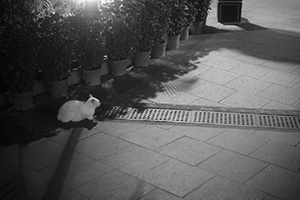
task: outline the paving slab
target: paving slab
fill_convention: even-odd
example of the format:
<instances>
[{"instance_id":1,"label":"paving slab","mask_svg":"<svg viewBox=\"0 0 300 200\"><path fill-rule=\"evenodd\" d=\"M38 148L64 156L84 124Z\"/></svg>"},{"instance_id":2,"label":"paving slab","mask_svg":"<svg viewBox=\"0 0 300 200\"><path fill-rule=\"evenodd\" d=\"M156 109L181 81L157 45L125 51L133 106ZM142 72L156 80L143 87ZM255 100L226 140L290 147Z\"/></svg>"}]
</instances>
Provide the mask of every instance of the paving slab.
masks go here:
<instances>
[{"instance_id":1,"label":"paving slab","mask_svg":"<svg viewBox=\"0 0 300 200\"><path fill-rule=\"evenodd\" d=\"M237 91L235 90L224 86L209 82L207 82L191 90L190 93L206 99L214 102L218 102L227 97L231 95Z\"/></svg>"},{"instance_id":2,"label":"paving slab","mask_svg":"<svg viewBox=\"0 0 300 200\"><path fill-rule=\"evenodd\" d=\"M265 192L281 198L286 199L292 200L299 199L300 195L300 184L299 186L300 178L300 174L289 170L274 166L275 165L270 165L262 171L245 183L248 185L252 187Z\"/></svg>"},{"instance_id":3,"label":"paving slab","mask_svg":"<svg viewBox=\"0 0 300 200\"><path fill-rule=\"evenodd\" d=\"M156 151L165 155L170 156L174 158L192 165L195 165L208 158L220 151L221 149L211 145L198 141L185 137L183 137L179 139L164 146L157 149Z\"/></svg>"},{"instance_id":4,"label":"paving slab","mask_svg":"<svg viewBox=\"0 0 300 200\"><path fill-rule=\"evenodd\" d=\"M138 200L181 200L184 199L175 195L165 191L158 188L156 189L155 189L144 196L140 199Z\"/></svg>"},{"instance_id":5,"label":"paving slab","mask_svg":"<svg viewBox=\"0 0 300 200\"><path fill-rule=\"evenodd\" d=\"M228 71L236 66L240 65L243 62L236 60L232 59L222 56L217 56L212 58L207 61L203 62L204 64L212 67L217 68Z\"/></svg>"},{"instance_id":6,"label":"paving slab","mask_svg":"<svg viewBox=\"0 0 300 200\"><path fill-rule=\"evenodd\" d=\"M101 121L97 123L97 125L93 128L96 130L104 132L116 137L119 137L125 135L125 134L135 130L143 127L147 125L146 124L138 123L131 123L127 122L125 123L121 122Z\"/></svg>"},{"instance_id":7,"label":"paving slab","mask_svg":"<svg viewBox=\"0 0 300 200\"><path fill-rule=\"evenodd\" d=\"M68 199L75 200L87 200L89 199L68 188L60 184L56 183L55 183L51 185L51 189L49 186L49 184L45 185L35 189L35 190L29 192L29 196L28 194L30 200L42 200L40 199L50 200L54 199L61 200L70 200Z\"/></svg>"},{"instance_id":8,"label":"paving slab","mask_svg":"<svg viewBox=\"0 0 300 200\"><path fill-rule=\"evenodd\" d=\"M247 92L247 90L242 90L244 91L238 91L234 93L220 101L220 103L225 105L229 107L235 107L248 108L259 109L266 105L270 100L267 99L259 96L257 96Z\"/></svg>"},{"instance_id":9,"label":"paving slab","mask_svg":"<svg viewBox=\"0 0 300 200\"><path fill-rule=\"evenodd\" d=\"M204 170L172 159L140 176L139 178L148 182L158 187L176 195L182 197L196 188L214 176L214 174Z\"/></svg>"},{"instance_id":10,"label":"paving slab","mask_svg":"<svg viewBox=\"0 0 300 200\"><path fill-rule=\"evenodd\" d=\"M300 90L300 82L299 82L292 87L292 88L298 90Z\"/></svg>"},{"instance_id":11,"label":"paving slab","mask_svg":"<svg viewBox=\"0 0 300 200\"><path fill-rule=\"evenodd\" d=\"M171 131L160 128L154 126L149 125L141 129L136 130L121 137L123 139L133 143L137 144L152 150L156 149L181 137L182 137L182 135L178 133L171 132Z\"/></svg>"},{"instance_id":12,"label":"paving slab","mask_svg":"<svg viewBox=\"0 0 300 200\"><path fill-rule=\"evenodd\" d=\"M82 154L78 154L74 156L60 161L60 163L52 165L39 171L48 177L52 180L64 185L69 188L73 189L82 185L94 179L99 176L103 175L113 170L113 168L105 164L87 156Z\"/></svg>"},{"instance_id":13,"label":"paving slab","mask_svg":"<svg viewBox=\"0 0 300 200\"><path fill-rule=\"evenodd\" d=\"M226 86L230 87L239 91L242 91L253 94L256 94L266 88L272 84L268 82L244 76L241 76L226 84Z\"/></svg>"},{"instance_id":14,"label":"paving slab","mask_svg":"<svg viewBox=\"0 0 300 200\"><path fill-rule=\"evenodd\" d=\"M128 146L132 144L126 141L107 134L105 133L99 132L99 133L79 141L78 143L73 149L96 159L100 159L111 154Z\"/></svg>"},{"instance_id":15,"label":"paving slab","mask_svg":"<svg viewBox=\"0 0 300 200\"><path fill-rule=\"evenodd\" d=\"M238 77L239 75L236 74L231 72L220 69L214 68L208 70L203 74L199 76L205 80L213 82L220 85L224 85Z\"/></svg>"},{"instance_id":16,"label":"paving slab","mask_svg":"<svg viewBox=\"0 0 300 200\"><path fill-rule=\"evenodd\" d=\"M27 191L31 191L41 186L46 185L50 182L51 179L40 172L31 168L32 167L27 166L23 164L22 169L22 170L24 174L25 185Z\"/></svg>"},{"instance_id":17,"label":"paving slab","mask_svg":"<svg viewBox=\"0 0 300 200\"><path fill-rule=\"evenodd\" d=\"M36 170L39 170L45 167L49 166L58 162L62 156L72 156L74 152L70 149L65 149L65 147L53 141L49 140L48 141L42 142L32 146L28 146L22 149L23 162L27 165L31 167Z\"/></svg>"},{"instance_id":18,"label":"paving slab","mask_svg":"<svg viewBox=\"0 0 300 200\"><path fill-rule=\"evenodd\" d=\"M261 108L263 109L278 110L297 110L298 108L293 106L277 102L278 101L270 101L270 102L266 104ZM298 105L293 104L296 106Z\"/></svg>"},{"instance_id":19,"label":"paving slab","mask_svg":"<svg viewBox=\"0 0 300 200\"><path fill-rule=\"evenodd\" d=\"M291 87L298 83L300 81L300 77L291 73L277 70L273 70L262 77L259 79L266 81L280 85L288 87Z\"/></svg>"},{"instance_id":20,"label":"paving slab","mask_svg":"<svg viewBox=\"0 0 300 200\"><path fill-rule=\"evenodd\" d=\"M183 126L177 125L169 129L170 130L184 135L197 140L201 141L205 141L219 134L225 130L221 128L213 128L194 126Z\"/></svg>"},{"instance_id":21,"label":"paving slab","mask_svg":"<svg viewBox=\"0 0 300 200\"><path fill-rule=\"evenodd\" d=\"M265 199L264 197L264 200L284 200L282 198L276 197L272 195L268 195Z\"/></svg>"},{"instance_id":22,"label":"paving slab","mask_svg":"<svg viewBox=\"0 0 300 200\"><path fill-rule=\"evenodd\" d=\"M297 69L291 72L294 74L300 75L300 68ZM299 62L298 57L296 62ZM296 58L295 57L295 59L296 59Z\"/></svg>"},{"instance_id":23,"label":"paving slab","mask_svg":"<svg viewBox=\"0 0 300 200\"><path fill-rule=\"evenodd\" d=\"M298 101L297 102L292 105L298 108L296 109L300 108L300 100Z\"/></svg>"},{"instance_id":24,"label":"paving slab","mask_svg":"<svg viewBox=\"0 0 300 200\"><path fill-rule=\"evenodd\" d=\"M219 103L215 102L211 100L206 99L201 97L202 98L197 99L197 100L190 103L189 105L199 105L211 107L223 107L226 105Z\"/></svg>"},{"instance_id":25,"label":"paving slab","mask_svg":"<svg viewBox=\"0 0 300 200\"><path fill-rule=\"evenodd\" d=\"M80 187L75 190L75 191L89 199L94 200L92 199L98 200L100 196L102 200L112 200L137 199L141 197L154 189L155 187L141 180L122 172L114 170L100 177L99 177Z\"/></svg>"},{"instance_id":26,"label":"paving slab","mask_svg":"<svg viewBox=\"0 0 300 200\"><path fill-rule=\"evenodd\" d=\"M272 85L257 94L259 96L268 99L276 101L280 103L286 104L291 106L300 99L300 94L298 91L298 90L287 87L282 86L280 85L272 84Z\"/></svg>"},{"instance_id":27,"label":"paving slab","mask_svg":"<svg viewBox=\"0 0 300 200\"><path fill-rule=\"evenodd\" d=\"M59 128L57 129L58 133L54 136L50 138L50 139L60 144L65 145L72 143L72 145L76 145L77 141L82 139L93 135L99 132L100 131L94 128L90 130L86 128L83 128L79 131L74 131L73 128L66 130ZM72 140L70 139L73 138L74 137L75 139L74 135L76 135L76 139ZM72 137L71 136L72 134Z\"/></svg>"},{"instance_id":28,"label":"paving slab","mask_svg":"<svg viewBox=\"0 0 300 200\"><path fill-rule=\"evenodd\" d=\"M199 97L195 95L186 93L185 95L172 96L168 95L162 95L162 98L156 99L149 99L157 103L165 104L180 105L193 104L191 103L196 101Z\"/></svg>"},{"instance_id":29,"label":"paving slab","mask_svg":"<svg viewBox=\"0 0 300 200\"><path fill-rule=\"evenodd\" d=\"M292 131L288 131L270 130L258 130L254 132L253 133L253 134L269 139L273 141L281 142L294 146L300 143L300 135L298 131L296 132Z\"/></svg>"},{"instance_id":30,"label":"paving slab","mask_svg":"<svg viewBox=\"0 0 300 200\"><path fill-rule=\"evenodd\" d=\"M271 141L250 154L251 157L280 166L294 171L298 171L299 173L300 167L300 149L293 146L278 142L275 142Z\"/></svg>"},{"instance_id":31,"label":"paving slab","mask_svg":"<svg viewBox=\"0 0 300 200\"><path fill-rule=\"evenodd\" d=\"M268 139L256 136L248 133L248 130L233 130L229 129L214 137L205 142L233 151L246 155L247 155L254 151L265 144L269 141Z\"/></svg>"},{"instance_id":32,"label":"paving slab","mask_svg":"<svg viewBox=\"0 0 300 200\"><path fill-rule=\"evenodd\" d=\"M260 37L259 35L255 35L255 38L253 42L250 47L255 48L258 50L250 54L252 55L242 54L240 54L235 57L234 58L234 59L239 61L243 61L243 63L241 65L261 65L267 61L265 60L272 58L271 56L263 55L259 52L266 50L264 49L269 48L262 44L265 44L263 43L258 46L257 47L257 43L255 43Z\"/></svg>"},{"instance_id":33,"label":"paving slab","mask_svg":"<svg viewBox=\"0 0 300 200\"><path fill-rule=\"evenodd\" d=\"M196 166L211 172L225 177L231 180L233 180L242 183L246 181L266 167L269 164L246 156L229 151L225 150L223 150Z\"/></svg>"},{"instance_id":34,"label":"paving slab","mask_svg":"<svg viewBox=\"0 0 300 200\"><path fill-rule=\"evenodd\" d=\"M129 174L133 176L138 176L163 163L171 159L171 158L147 149L136 145L132 145L120 151L115 153L101 160L103 162L113 167Z\"/></svg>"},{"instance_id":35,"label":"paving slab","mask_svg":"<svg viewBox=\"0 0 300 200\"><path fill-rule=\"evenodd\" d=\"M267 194L258 190L252 188L234 181L219 176L215 176L207 182L188 194L183 198L186 200L219 200L223 199L238 200L244 199L251 200L262 200Z\"/></svg>"},{"instance_id":36,"label":"paving slab","mask_svg":"<svg viewBox=\"0 0 300 200\"><path fill-rule=\"evenodd\" d=\"M273 69L281 71L290 72L291 72L299 68L300 66L300 64L299 63L291 62L287 62L289 61L282 59L274 58L262 63L262 67L263 66ZM286 44L286 41L285 42Z\"/></svg>"}]
</instances>

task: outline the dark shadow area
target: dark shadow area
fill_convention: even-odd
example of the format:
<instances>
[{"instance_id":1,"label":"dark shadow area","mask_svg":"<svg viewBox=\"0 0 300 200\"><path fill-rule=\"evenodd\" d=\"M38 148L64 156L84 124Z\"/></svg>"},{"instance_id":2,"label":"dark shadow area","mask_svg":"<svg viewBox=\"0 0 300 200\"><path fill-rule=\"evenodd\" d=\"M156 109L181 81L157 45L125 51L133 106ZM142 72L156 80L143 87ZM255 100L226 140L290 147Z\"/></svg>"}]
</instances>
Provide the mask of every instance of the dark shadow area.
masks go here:
<instances>
[{"instance_id":1,"label":"dark shadow area","mask_svg":"<svg viewBox=\"0 0 300 200\"><path fill-rule=\"evenodd\" d=\"M0 115L0 145L3 146L11 145L16 143L24 145L37 141L43 138L47 138L55 136L62 130L68 130L72 128L85 128L91 130L98 123L86 119L79 122L73 122L65 123L59 122L56 118L58 111L59 107L67 100L62 98L52 98L47 94L39 97L35 100L35 104L31 110L25 112L23 111L16 111L10 108L7 111Z\"/></svg>"},{"instance_id":2,"label":"dark shadow area","mask_svg":"<svg viewBox=\"0 0 300 200\"><path fill-rule=\"evenodd\" d=\"M248 19L242 17L241 22L230 26L235 26L239 27L243 29L243 31L254 31L265 30L269 30L268 28L264 27L254 24L250 23ZM232 31L224 29L220 29L212 26L207 25L203 27L203 33L201 34L207 34L224 33L234 32L236 31Z\"/></svg>"},{"instance_id":3,"label":"dark shadow area","mask_svg":"<svg viewBox=\"0 0 300 200\"><path fill-rule=\"evenodd\" d=\"M5 174L1 174L0 187L0 199L3 200L28 200L30 199L27 192L24 177L24 171L22 163L23 158L22 153L22 151L20 145L12 145L14 146L6 147L0 147L0 159L2 160L1 165L1 169L2 173L5 172Z\"/></svg>"},{"instance_id":4,"label":"dark shadow area","mask_svg":"<svg viewBox=\"0 0 300 200\"><path fill-rule=\"evenodd\" d=\"M265 30L269 30L268 28L264 27L254 24L250 23L248 19L244 18L242 18L242 22L235 25L245 30L246 31L256 31Z\"/></svg>"},{"instance_id":5,"label":"dark shadow area","mask_svg":"<svg viewBox=\"0 0 300 200\"><path fill-rule=\"evenodd\" d=\"M50 182L48 183L47 188L43 196L42 200L47 200L60 199L61 192L63 188L64 187L60 184L63 184L66 178L69 167L72 160L72 157L75 151L71 151L71 153L67 153L70 152L70 149L75 149L79 140L82 130L82 128L74 128L62 153L57 166L53 175L51 178Z\"/></svg>"}]
</instances>

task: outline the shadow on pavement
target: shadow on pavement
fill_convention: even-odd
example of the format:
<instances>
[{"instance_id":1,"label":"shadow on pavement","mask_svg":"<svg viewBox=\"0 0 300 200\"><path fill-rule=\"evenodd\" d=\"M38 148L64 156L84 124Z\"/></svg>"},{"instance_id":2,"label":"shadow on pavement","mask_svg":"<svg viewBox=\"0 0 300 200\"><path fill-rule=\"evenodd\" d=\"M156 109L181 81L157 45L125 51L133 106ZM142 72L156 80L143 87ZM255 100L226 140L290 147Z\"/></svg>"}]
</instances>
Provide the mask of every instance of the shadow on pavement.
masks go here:
<instances>
[{"instance_id":1,"label":"shadow on pavement","mask_svg":"<svg viewBox=\"0 0 300 200\"><path fill-rule=\"evenodd\" d=\"M76 122L63 123L59 122L56 118L57 113L59 108L65 101L64 99L58 99L52 98L48 96L42 100L35 105L31 110L26 112L10 110L10 111L0 115L0 145L5 146L9 145L16 144L26 145L44 138L47 138L55 136L63 130L68 130L72 128L85 128L91 130L97 123L86 119L80 122L74 123Z\"/></svg>"}]
</instances>

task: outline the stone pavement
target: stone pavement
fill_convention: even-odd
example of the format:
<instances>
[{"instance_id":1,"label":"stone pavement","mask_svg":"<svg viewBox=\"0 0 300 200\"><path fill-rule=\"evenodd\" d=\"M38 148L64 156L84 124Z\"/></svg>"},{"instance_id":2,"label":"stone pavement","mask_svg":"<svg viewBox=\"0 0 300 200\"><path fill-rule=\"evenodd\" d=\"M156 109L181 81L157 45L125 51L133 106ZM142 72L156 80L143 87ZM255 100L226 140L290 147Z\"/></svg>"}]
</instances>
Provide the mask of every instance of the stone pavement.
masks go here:
<instances>
[{"instance_id":1,"label":"stone pavement","mask_svg":"<svg viewBox=\"0 0 300 200\"><path fill-rule=\"evenodd\" d=\"M86 199L109 200L113 199L128 200L138 199L147 200L175 200L179 199L192 200L254 199L263 200L300 200L300 135L299 131L213 127L209 126L191 126L179 124L147 123L119 121L100 121L96 124L85 121L76 126L58 128L49 116L34 116L29 114L19 119L32 118L31 125L21 123L21 129L11 129L15 132L36 131L35 137L39 138L27 146L17 145L1 146L0 151L1 169L0 196L14 190L16 195L15 200L20 196L29 199L62 199L67 200ZM135 68L122 77L104 77L102 88L91 88L80 85L76 86L71 93L81 91L72 98L85 98L90 91L105 104L154 104L159 103L207 106L213 106L296 111L300 111L300 24L298 19L300 7L299 0L243 0L243 22L237 26L218 24L216 18L216 0L213 4L213 8L207 22L206 34L190 37L187 41L182 41L179 50L169 51L165 57L155 60L146 68Z\"/></svg>"}]
</instances>

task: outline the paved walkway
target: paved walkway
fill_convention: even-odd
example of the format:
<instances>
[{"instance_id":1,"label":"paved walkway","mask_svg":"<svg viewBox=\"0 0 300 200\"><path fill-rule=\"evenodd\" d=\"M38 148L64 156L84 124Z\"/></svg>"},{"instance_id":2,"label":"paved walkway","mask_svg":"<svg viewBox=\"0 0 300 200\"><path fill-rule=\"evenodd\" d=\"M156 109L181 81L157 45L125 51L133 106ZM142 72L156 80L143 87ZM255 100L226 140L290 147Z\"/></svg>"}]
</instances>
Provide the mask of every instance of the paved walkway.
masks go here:
<instances>
[{"instance_id":1,"label":"paved walkway","mask_svg":"<svg viewBox=\"0 0 300 200\"><path fill-rule=\"evenodd\" d=\"M31 200L45 199L84 200L88 199L107 200L117 199L124 200L142 199L157 200L175 200L179 199L192 200L254 199L263 200L300 200L300 133L289 131L246 129L236 129L196 126L186 126L174 124L142 123L111 121L103 121L83 127L58 129L51 122L40 119L40 123L34 125L42 127L34 136L42 138L25 146L18 145L2 146L0 150L1 183L0 189L15 190L18 195ZM255 109L300 110L300 24L298 19L300 7L299 0L243 0L243 22L238 26L225 26L216 22L216 0L207 22L206 34L190 37L187 41L182 41L179 50L169 51L164 58L154 60L148 68L133 69L130 73L122 77L112 78L108 77L103 80L103 88L99 90L78 85L72 92L80 91L82 95L77 97L84 98L90 91L105 103L127 104L160 103L208 106L235 107L242 107ZM52 128L58 134L44 134ZM7 186L2 185L6 180Z\"/></svg>"}]
</instances>

